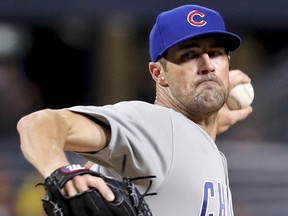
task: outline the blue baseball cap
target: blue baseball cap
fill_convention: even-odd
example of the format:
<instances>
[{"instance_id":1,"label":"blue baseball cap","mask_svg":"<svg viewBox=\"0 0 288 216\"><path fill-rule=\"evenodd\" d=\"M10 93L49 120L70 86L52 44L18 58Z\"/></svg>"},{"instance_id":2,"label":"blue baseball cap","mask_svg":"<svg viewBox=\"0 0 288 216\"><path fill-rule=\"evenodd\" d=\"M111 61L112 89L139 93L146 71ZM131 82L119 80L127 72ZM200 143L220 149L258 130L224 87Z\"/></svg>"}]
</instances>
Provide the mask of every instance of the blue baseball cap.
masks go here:
<instances>
[{"instance_id":1,"label":"blue baseball cap","mask_svg":"<svg viewBox=\"0 0 288 216\"><path fill-rule=\"evenodd\" d=\"M212 35L221 38L225 47L229 51L233 51L237 49L241 44L241 40L239 36L230 32L226 31L225 24L221 15L217 12L211 9L196 5L184 5L168 11L162 13L157 17L156 22L151 31L149 41L150 39L150 56L152 61L157 61L163 54L166 50L175 45L185 40L196 37L204 35Z\"/></svg>"}]
</instances>

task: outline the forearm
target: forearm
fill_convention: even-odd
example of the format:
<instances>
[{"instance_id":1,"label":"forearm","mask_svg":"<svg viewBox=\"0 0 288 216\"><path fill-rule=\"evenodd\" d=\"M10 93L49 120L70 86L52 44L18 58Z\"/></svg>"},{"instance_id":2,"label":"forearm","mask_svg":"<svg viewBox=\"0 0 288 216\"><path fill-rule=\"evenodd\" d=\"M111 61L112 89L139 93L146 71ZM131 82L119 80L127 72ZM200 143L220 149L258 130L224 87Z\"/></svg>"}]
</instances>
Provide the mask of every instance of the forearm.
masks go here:
<instances>
[{"instance_id":1,"label":"forearm","mask_svg":"<svg viewBox=\"0 0 288 216\"><path fill-rule=\"evenodd\" d=\"M17 129L20 135L21 149L24 156L44 177L46 177L57 168L64 165L68 164L68 161L63 150L65 143L67 134L69 130L68 124L56 113L49 110L44 110L29 115L20 119L17 125Z\"/></svg>"}]
</instances>

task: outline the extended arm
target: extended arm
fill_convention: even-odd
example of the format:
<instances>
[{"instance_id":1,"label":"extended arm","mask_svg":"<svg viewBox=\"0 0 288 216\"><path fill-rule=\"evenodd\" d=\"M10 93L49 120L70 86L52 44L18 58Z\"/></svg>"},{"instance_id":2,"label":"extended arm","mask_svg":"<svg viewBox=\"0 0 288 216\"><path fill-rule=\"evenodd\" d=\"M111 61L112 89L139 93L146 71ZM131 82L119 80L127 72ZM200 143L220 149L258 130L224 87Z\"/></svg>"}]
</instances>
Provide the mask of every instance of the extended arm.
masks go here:
<instances>
[{"instance_id":1,"label":"extended arm","mask_svg":"<svg viewBox=\"0 0 288 216\"><path fill-rule=\"evenodd\" d=\"M48 109L36 112L24 117L18 122L17 127L20 137L21 145L21 149L26 159L45 177L51 174L56 168L69 164L64 153L64 150L78 151L83 152L93 152L98 151L105 147L106 144L109 140L109 130L98 125L84 116L65 110L51 110Z\"/></svg>"},{"instance_id":2,"label":"extended arm","mask_svg":"<svg viewBox=\"0 0 288 216\"><path fill-rule=\"evenodd\" d=\"M36 112L21 118L17 125L17 128L20 136L21 148L23 155L46 179L55 169L69 164L64 151L66 150L82 152L95 152L104 148L110 139L110 133L109 128L102 127L97 124L86 117L69 111L64 109L60 110L53 110L48 109ZM86 190L90 187L94 187L98 189L107 200L113 200L114 197L111 191L101 178L94 177L90 175L74 176L73 180L66 183L64 193L69 196L72 196L78 193Z\"/></svg>"}]
</instances>

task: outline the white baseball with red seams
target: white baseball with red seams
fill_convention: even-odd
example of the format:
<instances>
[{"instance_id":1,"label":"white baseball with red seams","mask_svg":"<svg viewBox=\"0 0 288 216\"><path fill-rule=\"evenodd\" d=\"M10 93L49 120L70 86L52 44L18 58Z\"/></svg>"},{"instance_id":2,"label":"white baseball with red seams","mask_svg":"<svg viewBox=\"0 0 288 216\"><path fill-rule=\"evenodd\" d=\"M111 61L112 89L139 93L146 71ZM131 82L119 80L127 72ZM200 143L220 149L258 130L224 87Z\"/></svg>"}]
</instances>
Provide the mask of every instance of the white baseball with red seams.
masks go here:
<instances>
[{"instance_id":1,"label":"white baseball with red seams","mask_svg":"<svg viewBox=\"0 0 288 216\"><path fill-rule=\"evenodd\" d=\"M226 103L229 108L233 110L245 108L251 105L253 101L254 97L254 91L253 87L251 83L247 83L245 84L241 84L237 85L231 90L227 99Z\"/></svg>"}]
</instances>

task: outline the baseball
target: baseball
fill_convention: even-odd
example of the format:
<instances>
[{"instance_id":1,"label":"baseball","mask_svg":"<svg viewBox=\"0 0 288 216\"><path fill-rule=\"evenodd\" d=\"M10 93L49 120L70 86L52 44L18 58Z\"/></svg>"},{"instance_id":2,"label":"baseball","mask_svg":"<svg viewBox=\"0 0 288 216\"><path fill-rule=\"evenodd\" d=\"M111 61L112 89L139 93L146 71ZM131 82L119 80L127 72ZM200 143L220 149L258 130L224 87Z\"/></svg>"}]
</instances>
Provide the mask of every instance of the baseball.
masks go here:
<instances>
[{"instance_id":1,"label":"baseball","mask_svg":"<svg viewBox=\"0 0 288 216\"><path fill-rule=\"evenodd\" d=\"M254 92L253 87L251 83L247 83L245 84L241 84L237 85L232 89L231 90L227 99L226 103L229 108L233 110L245 108L251 105L253 101L254 97Z\"/></svg>"}]
</instances>

